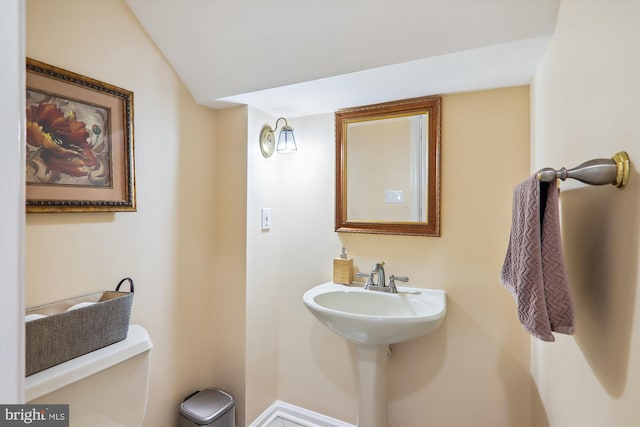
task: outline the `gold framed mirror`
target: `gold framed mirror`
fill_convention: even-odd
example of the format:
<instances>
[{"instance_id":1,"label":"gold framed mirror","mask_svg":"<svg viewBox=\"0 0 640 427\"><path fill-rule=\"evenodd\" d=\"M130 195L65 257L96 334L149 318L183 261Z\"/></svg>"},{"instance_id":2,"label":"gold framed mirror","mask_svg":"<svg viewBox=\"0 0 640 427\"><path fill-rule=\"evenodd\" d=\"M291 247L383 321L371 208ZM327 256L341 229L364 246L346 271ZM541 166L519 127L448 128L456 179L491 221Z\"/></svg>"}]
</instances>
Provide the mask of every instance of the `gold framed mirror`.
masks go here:
<instances>
[{"instance_id":1,"label":"gold framed mirror","mask_svg":"<svg viewBox=\"0 0 640 427\"><path fill-rule=\"evenodd\" d=\"M441 97L431 96L344 109L335 112L336 146L336 198L335 231L342 232L431 236L440 236L440 149Z\"/></svg>"}]
</instances>

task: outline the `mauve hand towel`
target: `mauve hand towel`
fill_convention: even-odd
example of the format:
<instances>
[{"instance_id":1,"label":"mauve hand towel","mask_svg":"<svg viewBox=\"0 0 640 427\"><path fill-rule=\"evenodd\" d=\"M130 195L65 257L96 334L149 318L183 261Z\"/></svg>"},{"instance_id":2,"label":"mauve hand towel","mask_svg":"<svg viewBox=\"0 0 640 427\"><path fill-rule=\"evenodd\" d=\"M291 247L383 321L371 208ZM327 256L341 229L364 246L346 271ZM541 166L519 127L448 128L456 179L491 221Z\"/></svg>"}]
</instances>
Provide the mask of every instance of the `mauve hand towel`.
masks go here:
<instances>
[{"instance_id":1,"label":"mauve hand towel","mask_svg":"<svg viewBox=\"0 0 640 427\"><path fill-rule=\"evenodd\" d=\"M507 251L501 273L501 281L511 292L516 300L519 320L528 332L544 341L556 341L551 331L568 334L574 334L574 313L572 297L570 293L562 249L559 214L557 182L542 183L533 175L514 188L511 233Z\"/></svg>"}]
</instances>

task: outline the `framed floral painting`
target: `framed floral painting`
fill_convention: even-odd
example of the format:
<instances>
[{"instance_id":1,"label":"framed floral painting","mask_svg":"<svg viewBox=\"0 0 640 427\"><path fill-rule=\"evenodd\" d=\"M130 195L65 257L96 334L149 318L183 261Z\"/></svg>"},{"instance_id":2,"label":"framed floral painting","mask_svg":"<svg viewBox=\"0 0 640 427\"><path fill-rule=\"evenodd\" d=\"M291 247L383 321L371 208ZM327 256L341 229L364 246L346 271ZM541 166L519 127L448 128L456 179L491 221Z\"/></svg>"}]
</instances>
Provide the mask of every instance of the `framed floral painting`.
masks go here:
<instances>
[{"instance_id":1,"label":"framed floral painting","mask_svg":"<svg viewBox=\"0 0 640 427\"><path fill-rule=\"evenodd\" d=\"M71 212L136 211L133 133L133 92L31 59L27 59L26 70L26 202L27 212Z\"/></svg>"}]
</instances>

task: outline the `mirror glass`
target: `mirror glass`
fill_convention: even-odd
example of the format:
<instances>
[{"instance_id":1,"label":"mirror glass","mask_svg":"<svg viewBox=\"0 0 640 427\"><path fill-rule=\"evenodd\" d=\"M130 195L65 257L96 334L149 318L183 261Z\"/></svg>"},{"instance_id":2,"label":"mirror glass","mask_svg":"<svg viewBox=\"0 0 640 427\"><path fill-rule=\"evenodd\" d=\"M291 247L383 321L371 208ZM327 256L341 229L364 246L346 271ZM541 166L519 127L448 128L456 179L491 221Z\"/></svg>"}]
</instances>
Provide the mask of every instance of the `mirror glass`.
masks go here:
<instances>
[{"instance_id":1,"label":"mirror glass","mask_svg":"<svg viewBox=\"0 0 640 427\"><path fill-rule=\"evenodd\" d=\"M401 234L439 236L439 171L440 97L428 97L347 109L336 112L336 231L393 234Z\"/></svg>"}]
</instances>

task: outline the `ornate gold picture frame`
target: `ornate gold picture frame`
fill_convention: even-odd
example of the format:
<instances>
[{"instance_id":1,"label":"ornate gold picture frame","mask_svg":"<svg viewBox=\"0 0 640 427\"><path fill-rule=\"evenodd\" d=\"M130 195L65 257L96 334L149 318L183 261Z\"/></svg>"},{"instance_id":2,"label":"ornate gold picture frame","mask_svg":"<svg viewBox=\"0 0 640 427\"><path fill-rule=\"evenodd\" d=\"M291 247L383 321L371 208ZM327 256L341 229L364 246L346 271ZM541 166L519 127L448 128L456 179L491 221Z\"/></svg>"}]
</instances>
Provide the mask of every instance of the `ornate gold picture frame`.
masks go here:
<instances>
[{"instance_id":1,"label":"ornate gold picture frame","mask_svg":"<svg viewBox=\"0 0 640 427\"><path fill-rule=\"evenodd\" d=\"M27 59L26 70L26 212L75 212L136 211L133 132L133 92L31 59Z\"/></svg>"}]
</instances>

